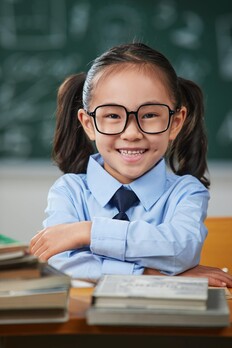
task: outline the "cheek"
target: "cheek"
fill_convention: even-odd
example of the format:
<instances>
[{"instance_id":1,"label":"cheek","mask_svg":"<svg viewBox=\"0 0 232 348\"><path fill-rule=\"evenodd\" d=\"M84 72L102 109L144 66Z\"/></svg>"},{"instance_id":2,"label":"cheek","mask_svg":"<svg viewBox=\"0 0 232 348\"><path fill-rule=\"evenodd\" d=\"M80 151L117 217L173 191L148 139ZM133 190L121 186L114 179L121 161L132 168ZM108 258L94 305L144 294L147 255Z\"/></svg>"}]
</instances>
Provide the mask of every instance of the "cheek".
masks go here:
<instances>
[{"instance_id":1,"label":"cheek","mask_svg":"<svg viewBox=\"0 0 232 348\"><path fill-rule=\"evenodd\" d=\"M114 147L114 142L112 138L112 137L100 134L101 133L95 132L95 143L97 148L99 152L106 152L110 150L110 149Z\"/></svg>"},{"instance_id":2,"label":"cheek","mask_svg":"<svg viewBox=\"0 0 232 348\"><path fill-rule=\"evenodd\" d=\"M152 139L150 139L150 144L151 148L155 149L159 149L167 147L169 142L169 138L170 134L166 132L165 133L157 134L159 135L154 135L154 138Z\"/></svg>"}]
</instances>

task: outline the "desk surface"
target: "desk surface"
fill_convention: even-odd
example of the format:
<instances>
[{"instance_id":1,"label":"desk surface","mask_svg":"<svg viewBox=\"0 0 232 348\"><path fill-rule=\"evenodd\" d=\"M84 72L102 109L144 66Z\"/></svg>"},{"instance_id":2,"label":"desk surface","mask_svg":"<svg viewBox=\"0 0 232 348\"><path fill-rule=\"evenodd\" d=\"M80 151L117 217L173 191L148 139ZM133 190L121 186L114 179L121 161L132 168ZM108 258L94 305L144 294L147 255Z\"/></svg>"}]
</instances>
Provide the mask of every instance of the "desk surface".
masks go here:
<instances>
[{"instance_id":1,"label":"desk surface","mask_svg":"<svg viewBox=\"0 0 232 348\"><path fill-rule=\"evenodd\" d=\"M85 314L90 304L91 298L92 288L72 288L70 294L70 300L69 307L70 317L68 321L64 323L29 324L0 325L0 336L17 336L24 335L28 336L33 335L50 335L67 334L71 335L96 334L105 335L110 334L131 335L129 334L138 335L142 334L145 335L174 336L197 336L195 335L204 336L232 337L232 299L228 300L230 311L230 320L231 324L230 327L222 328L189 328L173 327L169 328L161 327L140 327L120 326L122 327L114 326L102 326L88 325L85 318Z\"/></svg>"}]
</instances>

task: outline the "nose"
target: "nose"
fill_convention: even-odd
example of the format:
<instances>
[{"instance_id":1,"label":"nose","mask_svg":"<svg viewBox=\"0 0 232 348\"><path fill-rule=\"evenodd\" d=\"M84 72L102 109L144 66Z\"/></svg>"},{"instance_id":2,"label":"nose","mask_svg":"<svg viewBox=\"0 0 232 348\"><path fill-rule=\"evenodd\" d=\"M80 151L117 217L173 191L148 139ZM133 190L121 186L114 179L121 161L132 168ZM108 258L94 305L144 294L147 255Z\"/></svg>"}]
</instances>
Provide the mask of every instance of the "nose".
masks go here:
<instances>
[{"instance_id":1,"label":"nose","mask_svg":"<svg viewBox=\"0 0 232 348\"><path fill-rule=\"evenodd\" d=\"M143 137L143 134L141 130L140 130L136 119L135 114L131 113L129 116L127 124L125 129L123 133L121 133L121 137L122 139L126 139L131 141L144 138Z\"/></svg>"}]
</instances>

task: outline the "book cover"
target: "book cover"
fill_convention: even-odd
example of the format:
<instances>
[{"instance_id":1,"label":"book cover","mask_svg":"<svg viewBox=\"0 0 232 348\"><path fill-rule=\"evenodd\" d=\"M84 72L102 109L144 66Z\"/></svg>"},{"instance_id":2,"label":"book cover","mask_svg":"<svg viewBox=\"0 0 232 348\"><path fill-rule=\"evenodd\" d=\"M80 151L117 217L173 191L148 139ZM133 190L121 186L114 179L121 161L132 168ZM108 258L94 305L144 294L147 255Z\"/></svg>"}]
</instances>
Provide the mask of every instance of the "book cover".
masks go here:
<instances>
[{"instance_id":1,"label":"book cover","mask_svg":"<svg viewBox=\"0 0 232 348\"><path fill-rule=\"evenodd\" d=\"M66 308L59 308L39 309L17 310L6 310L0 311L0 325L15 324L21 324L44 323L53 323L66 322L69 318L69 314L67 306Z\"/></svg>"},{"instance_id":2,"label":"book cover","mask_svg":"<svg viewBox=\"0 0 232 348\"><path fill-rule=\"evenodd\" d=\"M127 308L98 308L93 305L87 310L87 321L89 325L116 325L121 326L125 325L142 326L156 326L179 327L177 326L186 327L225 327L230 325L230 313L224 289L209 289L206 309L201 311L192 309L193 310L182 310L160 309L130 308L126 307Z\"/></svg>"},{"instance_id":3,"label":"book cover","mask_svg":"<svg viewBox=\"0 0 232 348\"><path fill-rule=\"evenodd\" d=\"M41 262L38 258L34 256L29 254L25 254L25 255L16 258L16 257L0 260L0 285L3 284L3 281L12 280L16 281L18 279L39 278L41 275L41 270L43 266L43 262ZM0 289L1 291L1 286Z\"/></svg>"},{"instance_id":4,"label":"book cover","mask_svg":"<svg viewBox=\"0 0 232 348\"><path fill-rule=\"evenodd\" d=\"M4 280L12 280L14 281L18 279L24 280L22 279L30 279L39 278L41 275L41 271L39 267L34 267L34 265L32 266L26 266L22 268L17 268L2 270L0 270L0 287L1 285L1 281Z\"/></svg>"},{"instance_id":5,"label":"book cover","mask_svg":"<svg viewBox=\"0 0 232 348\"><path fill-rule=\"evenodd\" d=\"M125 307L136 308L143 307L150 308L187 309L204 310L206 307L206 303L208 295L208 278L179 277L173 276L168 276L120 275L104 275L97 284L94 290L92 300L96 308L97 307Z\"/></svg>"},{"instance_id":6,"label":"book cover","mask_svg":"<svg viewBox=\"0 0 232 348\"><path fill-rule=\"evenodd\" d=\"M24 248L29 246L25 243L21 242L6 235L2 234L0 234L0 252L11 250L15 248Z\"/></svg>"},{"instance_id":7,"label":"book cover","mask_svg":"<svg viewBox=\"0 0 232 348\"><path fill-rule=\"evenodd\" d=\"M1 270L0 273L0 296L6 292L10 292L11 290L18 291L36 290L43 289L50 289L64 287L71 287L71 277L68 275L62 272L50 265L46 263L38 263L38 267L40 274L39 276L25 278L21 277L15 278L9 278L1 277ZM25 268L21 268L22 271Z\"/></svg>"},{"instance_id":8,"label":"book cover","mask_svg":"<svg viewBox=\"0 0 232 348\"><path fill-rule=\"evenodd\" d=\"M34 266L36 267L39 263L40 262L38 258L36 256L29 254L23 254L23 255L15 257L12 257L0 259L0 271L3 270L15 269L22 268L26 266Z\"/></svg>"},{"instance_id":9,"label":"book cover","mask_svg":"<svg viewBox=\"0 0 232 348\"><path fill-rule=\"evenodd\" d=\"M0 313L2 310L37 309L65 308L68 300L69 288L63 287L64 288L45 289L35 290L13 291L15 290L8 291L4 293L2 292L0 296Z\"/></svg>"},{"instance_id":10,"label":"book cover","mask_svg":"<svg viewBox=\"0 0 232 348\"><path fill-rule=\"evenodd\" d=\"M26 254L28 249L28 244L24 243L23 243L8 236L3 234L0 234L0 260L6 260L20 257Z\"/></svg>"}]
</instances>

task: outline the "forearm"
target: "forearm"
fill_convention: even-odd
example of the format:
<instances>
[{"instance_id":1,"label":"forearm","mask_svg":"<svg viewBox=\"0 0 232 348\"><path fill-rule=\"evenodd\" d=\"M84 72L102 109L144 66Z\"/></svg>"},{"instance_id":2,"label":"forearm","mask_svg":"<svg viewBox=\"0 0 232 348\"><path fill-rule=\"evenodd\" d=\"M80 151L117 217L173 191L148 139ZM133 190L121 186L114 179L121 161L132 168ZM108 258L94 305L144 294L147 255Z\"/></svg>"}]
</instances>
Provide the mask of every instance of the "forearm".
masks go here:
<instances>
[{"instance_id":1,"label":"forearm","mask_svg":"<svg viewBox=\"0 0 232 348\"><path fill-rule=\"evenodd\" d=\"M177 224L174 228L172 223L161 224L160 226L155 226L142 221L136 221L132 222L112 220L102 218L98 218L93 220L90 249L93 253L107 257L111 257L118 260L132 262L144 267L160 270L169 274L177 274L195 266L199 263L199 258L206 231L204 227L195 225L195 229L189 230L188 226Z\"/></svg>"},{"instance_id":2,"label":"forearm","mask_svg":"<svg viewBox=\"0 0 232 348\"><path fill-rule=\"evenodd\" d=\"M91 228L92 222L87 221L66 224L62 224L48 227L38 233L32 240L30 246L31 253L38 257L43 261L49 260L49 263L66 272L74 277L83 278L91 280L97 279L104 274L140 274L143 272L143 268L132 262L125 262L121 261L92 254L89 248L90 242Z\"/></svg>"},{"instance_id":3,"label":"forearm","mask_svg":"<svg viewBox=\"0 0 232 348\"><path fill-rule=\"evenodd\" d=\"M77 249L90 245L91 222L87 221L82 222L78 222L66 224L61 224L53 226L47 227L41 231L36 234L32 239L29 248L30 252L41 259L43 261L47 261L51 257L56 254L69 250Z\"/></svg>"}]
</instances>

